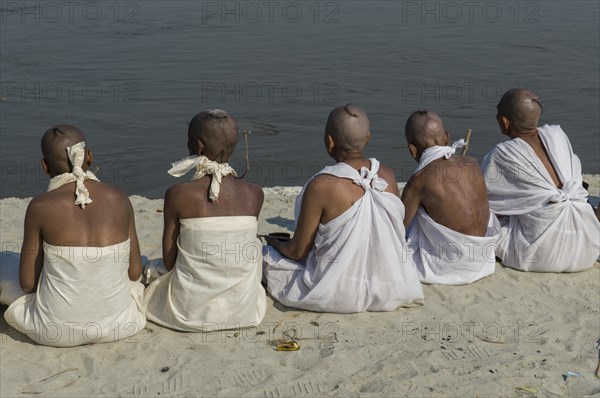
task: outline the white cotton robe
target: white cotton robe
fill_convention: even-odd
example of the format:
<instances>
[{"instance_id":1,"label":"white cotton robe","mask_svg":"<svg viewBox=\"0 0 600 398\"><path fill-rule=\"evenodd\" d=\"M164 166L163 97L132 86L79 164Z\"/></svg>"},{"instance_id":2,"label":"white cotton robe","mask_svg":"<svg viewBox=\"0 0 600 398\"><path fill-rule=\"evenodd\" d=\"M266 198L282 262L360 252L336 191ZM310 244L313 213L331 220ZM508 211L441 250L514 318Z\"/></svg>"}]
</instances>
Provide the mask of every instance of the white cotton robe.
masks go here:
<instances>
[{"instance_id":1,"label":"white cotton robe","mask_svg":"<svg viewBox=\"0 0 600 398\"><path fill-rule=\"evenodd\" d=\"M404 207L399 198L385 191L387 183L377 177L380 162L371 158L371 169L362 168L361 173L344 163L326 167L318 174L327 174L350 180L364 189L365 193L351 208L325 225L319 224L312 249L303 261L294 261L284 257L272 247L266 246L264 252L265 274L268 289L275 299L287 306L322 312L351 313L366 311L391 311L400 306L412 306L423 304L423 293L414 264L408 255L403 224ZM296 200L296 215L300 212L303 191Z\"/></svg>"},{"instance_id":2,"label":"white cotton robe","mask_svg":"<svg viewBox=\"0 0 600 398\"><path fill-rule=\"evenodd\" d=\"M431 284L459 285L471 283L490 275L495 271L495 246L499 237L500 225L495 215L491 211L485 236L481 237L467 235L460 233L438 223L429 216L424 208L420 206L408 230L407 237L408 244L419 273L420 282ZM456 148L464 145L464 141L460 140L451 146L434 146L425 150L415 172L423 169L432 162L443 157L447 159L456 152Z\"/></svg>"},{"instance_id":3,"label":"white cotton robe","mask_svg":"<svg viewBox=\"0 0 600 398\"><path fill-rule=\"evenodd\" d=\"M407 241L419 274L421 282L429 284L460 285L471 283L495 273L495 251L496 243L499 237L500 225L495 215L490 212L486 234L482 237L466 235L453 230L442 225L433 220L421 206L419 208L409 228Z\"/></svg>"},{"instance_id":4,"label":"white cotton robe","mask_svg":"<svg viewBox=\"0 0 600 398\"><path fill-rule=\"evenodd\" d=\"M9 306L4 315L8 324L28 336L37 343L57 347L68 347L86 344L111 342L132 336L144 328L146 321L142 304L144 286L139 282L131 282L128 276L130 245L128 240L118 244L102 247L89 247L55 246L43 242L44 263L36 292L19 297Z\"/></svg>"},{"instance_id":5,"label":"white cotton robe","mask_svg":"<svg viewBox=\"0 0 600 398\"><path fill-rule=\"evenodd\" d=\"M525 271L546 272L576 272L591 268L600 253L600 225L591 206L586 202L588 194L582 185L581 160L574 154L568 138L558 125L545 125L538 128L539 135L563 185L561 189L556 187L544 166L531 147L523 140L516 138L499 144L486 155L482 167L489 193L490 207L500 218L502 229L496 253L505 265Z\"/></svg>"},{"instance_id":6,"label":"white cotton robe","mask_svg":"<svg viewBox=\"0 0 600 398\"><path fill-rule=\"evenodd\" d=\"M176 264L172 270L161 276L147 287L144 298L147 307L146 318L157 324L177 330L189 332L244 328L255 326L261 322L266 312L266 293L261 284L262 245L257 236L257 218L249 216L231 216L181 219Z\"/></svg>"}]
</instances>

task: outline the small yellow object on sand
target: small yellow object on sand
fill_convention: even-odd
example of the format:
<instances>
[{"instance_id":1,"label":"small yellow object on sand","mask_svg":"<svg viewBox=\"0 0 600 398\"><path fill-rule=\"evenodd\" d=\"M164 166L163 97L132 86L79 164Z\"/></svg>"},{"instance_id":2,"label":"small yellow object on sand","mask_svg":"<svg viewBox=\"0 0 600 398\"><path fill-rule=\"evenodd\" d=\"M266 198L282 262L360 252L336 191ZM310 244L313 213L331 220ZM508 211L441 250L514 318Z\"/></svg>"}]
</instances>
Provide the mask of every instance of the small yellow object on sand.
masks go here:
<instances>
[{"instance_id":1,"label":"small yellow object on sand","mask_svg":"<svg viewBox=\"0 0 600 398\"><path fill-rule=\"evenodd\" d=\"M275 346L275 350L280 351L296 351L300 349L300 347L296 341L281 341Z\"/></svg>"},{"instance_id":2,"label":"small yellow object on sand","mask_svg":"<svg viewBox=\"0 0 600 398\"><path fill-rule=\"evenodd\" d=\"M541 387L542 387L543 383L539 386L537 387L525 386L521 387L517 387L514 389L520 392L524 392L536 395L538 394Z\"/></svg>"}]
</instances>

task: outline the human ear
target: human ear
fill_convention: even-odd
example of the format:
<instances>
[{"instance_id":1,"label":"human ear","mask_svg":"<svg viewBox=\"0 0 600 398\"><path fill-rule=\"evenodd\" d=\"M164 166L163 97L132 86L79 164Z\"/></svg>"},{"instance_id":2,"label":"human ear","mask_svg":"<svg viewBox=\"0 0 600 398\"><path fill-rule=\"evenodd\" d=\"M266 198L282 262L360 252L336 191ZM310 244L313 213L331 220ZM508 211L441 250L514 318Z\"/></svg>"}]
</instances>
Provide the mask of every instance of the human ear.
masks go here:
<instances>
[{"instance_id":1,"label":"human ear","mask_svg":"<svg viewBox=\"0 0 600 398\"><path fill-rule=\"evenodd\" d=\"M199 155L203 155L203 150L204 152L205 147L204 143L199 139L197 141L197 154Z\"/></svg>"},{"instance_id":2,"label":"human ear","mask_svg":"<svg viewBox=\"0 0 600 398\"><path fill-rule=\"evenodd\" d=\"M205 146L201 140L197 139L193 141L188 141L188 146L189 154L192 155L202 155L203 149L204 151Z\"/></svg>"},{"instance_id":3,"label":"human ear","mask_svg":"<svg viewBox=\"0 0 600 398\"><path fill-rule=\"evenodd\" d=\"M446 147L448 145L450 141L450 137L448 132L446 130L445 132L445 143Z\"/></svg>"},{"instance_id":4,"label":"human ear","mask_svg":"<svg viewBox=\"0 0 600 398\"><path fill-rule=\"evenodd\" d=\"M40 162L45 174L49 176L50 176L50 172L48 163L47 162L45 159L41 159Z\"/></svg>"},{"instance_id":5,"label":"human ear","mask_svg":"<svg viewBox=\"0 0 600 398\"><path fill-rule=\"evenodd\" d=\"M413 144L408 144L408 148L411 155L414 160L418 161L417 158L418 151L416 146Z\"/></svg>"},{"instance_id":6,"label":"human ear","mask_svg":"<svg viewBox=\"0 0 600 398\"><path fill-rule=\"evenodd\" d=\"M508 118L504 116L501 116L500 121L501 125L505 132L506 131L510 131L510 122Z\"/></svg>"},{"instance_id":7,"label":"human ear","mask_svg":"<svg viewBox=\"0 0 600 398\"><path fill-rule=\"evenodd\" d=\"M87 150L86 153L86 161L88 168L93 162L93 155L91 150Z\"/></svg>"},{"instance_id":8,"label":"human ear","mask_svg":"<svg viewBox=\"0 0 600 398\"><path fill-rule=\"evenodd\" d=\"M327 152L329 153L333 152L334 146L335 148L335 143L332 136L329 134L327 134L325 139L326 147Z\"/></svg>"}]
</instances>

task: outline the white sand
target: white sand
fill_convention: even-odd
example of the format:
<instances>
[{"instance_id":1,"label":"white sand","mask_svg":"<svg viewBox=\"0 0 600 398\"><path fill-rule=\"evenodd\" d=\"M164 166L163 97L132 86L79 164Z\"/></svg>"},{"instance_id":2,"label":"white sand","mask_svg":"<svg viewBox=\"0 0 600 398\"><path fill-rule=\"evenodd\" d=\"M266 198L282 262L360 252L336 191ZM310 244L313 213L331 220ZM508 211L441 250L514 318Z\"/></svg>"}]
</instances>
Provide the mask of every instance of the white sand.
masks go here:
<instances>
[{"instance_id":1,"label":"white sand","mask_svg":"<svg viewBox=\"0 0 600 398\"><path fill-rule=\"evenodd\" d=\"M596 263L592 269L578 274L544 274L524 273L497 265L495 274L471 285L459 287L425 286L426 306L385 313L365 313L349 315L321 314L289 309L270 301L266 317L260 327L240 331L208 334L180 333L149 323L144 330L130 338L113 343L62 349L38 346L9 327L2 317L0 352L0 396L25 396L35 394L46 396L255 396L269 397L302 396L535 396L576 396L600 394L600 380L594 377L599 358L600 326L600 264ZM162 201L132 196L142 253L151 258L160 257L160 238L162 231ZM266 201L259 224L260 233L288 230L293 227L293 205L297 191L292 188L266 188ZM22 222L28 199L8 199L0 200L2 251L19 251L22 238ZM294 328L301 348L295 352L275 352L271 341L294 335ZM592 184L591 195L599 196L600 176L586 176L585 180ZM562 378L567 371L581 372L581 377ZM530 388L531 394L518 388Z\"/></svg>"}]
</instances>

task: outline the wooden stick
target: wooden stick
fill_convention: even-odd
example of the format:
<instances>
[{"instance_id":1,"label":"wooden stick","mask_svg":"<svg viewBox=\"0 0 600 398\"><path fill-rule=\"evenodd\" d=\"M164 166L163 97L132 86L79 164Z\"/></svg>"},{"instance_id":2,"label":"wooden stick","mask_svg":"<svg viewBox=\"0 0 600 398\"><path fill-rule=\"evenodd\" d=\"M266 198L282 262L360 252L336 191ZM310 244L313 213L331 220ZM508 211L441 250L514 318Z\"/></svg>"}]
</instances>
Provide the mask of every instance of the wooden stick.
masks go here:
<instances>
[{"instance_id":1,"label":"wooden stick","mask_svg":"<svg viewBox=\"0 0 600 398\"><path fill-rule=\"evenodd\" d=\"M239 178L239 179L243 179L245 175L246 175L250 168L249 160L248 147L248 135L252 134L250 129L248 130L243 130L244 137L245 143L245 163L246 163L244 172L243 173Z\"/></svg>"},{"instance_id":2,"label":"wooden stick","mask_svg":"<svg viewBox=\"0 0 600 398\"><path fill-rule=\"evenodd\" d=\"M468 128L465 141L465 145L463 147L461 154L461 156L465 156L468 150L470 140L472 131L473 130L469 129Z\"/></svg>"},{"instance_id":3,"label":"wooden stick","mask_svg":"<svg viewBox=\"0 0 600 398\"><path fill-rule=\"evenodd\" d=\"M246 130L248 131L244 131L245 147L245 155L246 165L246 169L245 174L250 168L249 158L248 147L248 135L252 134L251 133L251 130Z\"/></svg>"}]
</instances>

